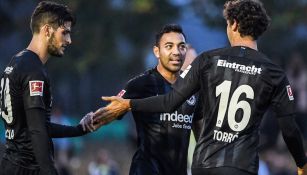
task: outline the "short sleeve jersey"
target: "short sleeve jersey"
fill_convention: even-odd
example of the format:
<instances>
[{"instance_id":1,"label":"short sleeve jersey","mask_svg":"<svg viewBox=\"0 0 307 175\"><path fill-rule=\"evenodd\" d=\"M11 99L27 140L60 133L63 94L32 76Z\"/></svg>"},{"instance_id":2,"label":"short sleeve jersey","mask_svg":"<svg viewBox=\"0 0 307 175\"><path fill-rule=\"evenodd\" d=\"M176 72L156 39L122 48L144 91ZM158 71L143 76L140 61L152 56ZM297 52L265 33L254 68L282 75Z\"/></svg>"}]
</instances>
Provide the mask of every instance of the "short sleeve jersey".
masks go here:
<instances>
[{"instance_id":1,"label":"short sleeve jersey","mask_svg":"<svg viewBox=\"0 0 307 175\"><path fill-rule=\"evenodd\" d=\"M259 127L263 114L270 105L280 118L281 117L294 114L294 100L291 88L284 72L280 67L274 64L263 54L255 50L246 47L236 46L238 47L224 48L202 53L188 68L180 77L172 88L181 96L187 96L194 93L199 90L200 102L202 108L201 112L204 120L203 128L194 153L193 160L193 168L210 168L226 166L233 167L255 173L257 173L259 160L258 155L259 131Z\"/></svg>"},{"instance_id":2,"label":"short sleeve jersey","mask_svg":"<svg viewBox=\"0 0 307 175\"><path fill-rule=\"evenodd\" d=\"M6 147L4 158L5 158L16 164L33 169L38 168L38 165L35 158L31 141L31 137L28 129L25 111L32 108L40 108L46 111L46 118L49 120L52 102L52 97L51 97L49 80L46 69L38 57L34 52L27 50L23 50L12 58L10 62L5 69L1 78L0 94L1 116L4 122L5 127ZM50 138L50 143L52 146L52 142Z\"/></svg>"},{"instance_id":3,"label":"short sleeve jersey","mask_svg":"<svg viewBox=\"0 0 307 175\"><path fill-rule=\"evenodd\" d=\"M136 124L138 148L133 158L129 175L141 173L139 174L155 175L153 174L166 175L172 174L181 175L187 175L187 154L189 143L190 132L192 125L194 109L196 104L196 96L192 95L185 103L172 113L160 113L138 112L133 112L133 116ZM167 93L172 89L171 85L155 68L144 73L128 82L125 88L120 94L125 98L143 98Z\"/></svg>"}]
</instances>

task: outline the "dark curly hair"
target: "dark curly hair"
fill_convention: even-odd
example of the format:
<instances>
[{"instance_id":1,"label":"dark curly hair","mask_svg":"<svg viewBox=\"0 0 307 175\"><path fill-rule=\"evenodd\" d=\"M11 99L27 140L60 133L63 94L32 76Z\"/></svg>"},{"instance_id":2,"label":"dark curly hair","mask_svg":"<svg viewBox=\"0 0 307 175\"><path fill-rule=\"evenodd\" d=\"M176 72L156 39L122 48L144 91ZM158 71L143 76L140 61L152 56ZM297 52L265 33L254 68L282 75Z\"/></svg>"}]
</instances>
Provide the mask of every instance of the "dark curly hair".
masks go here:
<instances>
[{"instance_id":1,"label":"dark curly hair","mask_svg":"<svg viewBox=\"0 0 307 175\"><path fill-rule=\"evenodd\" d=\"M63 26L65 22L72 22L72 26L74 25L76 21L70 9L65 5L59 4L55 2L47 1L41 1L37 6L32 14L31 18L30 27L32 31L32 33L39 33L40 27L43 25L48 24L55 28L58 28L59 26Z\"/></svg>"},{"instance_id":2,"label":"dark curly hair","mask_svg":"<svg viewBox=\"0 0 307 175\"><path fill-rule=\"evenodd\" d=\"M177 24L168 24L164 25L160 31L156 33L155 40L156 38L155 45L156 46L158 47L161 39L164 34L167 33L173 32L182 34L186 40L186 37L181 26Z\"/></svg>"},{"instance_id":3,"label":"dark curly hair","mask_svg":"<svg viewBox=\"0 0 307 175\"><path fill-rule=\"evenodd\" d=\"M270 22L270 18L267 14L265 9L264 8L262 3L258 0L228 0L224 5L224 9L223 14L224 18L230 22L230 24L233 24L235 20L238 24L238 30L241 36L242 37L246 36L250 36L255 40L257 40L260 35L264 32L265 32L268 27Z\"/></svg>"}]
</instances>

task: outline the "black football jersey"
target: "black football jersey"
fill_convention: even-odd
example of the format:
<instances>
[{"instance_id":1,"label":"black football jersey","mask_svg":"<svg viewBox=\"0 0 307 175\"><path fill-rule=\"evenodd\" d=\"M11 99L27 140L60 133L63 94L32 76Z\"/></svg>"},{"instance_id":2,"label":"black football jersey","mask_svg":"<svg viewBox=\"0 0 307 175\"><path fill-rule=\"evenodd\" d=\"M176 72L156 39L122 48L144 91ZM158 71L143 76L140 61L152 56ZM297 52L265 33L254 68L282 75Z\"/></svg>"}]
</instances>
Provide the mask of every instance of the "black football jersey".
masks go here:
<instances>
[{"instance_id":1,"label":"black football jersey","mask_svg":"<svg viewBox=\"0 0 307 175\"><path fill-rule=\"evenodd\" d=\"M183 175L187 175L187 158L190 134L190 131L192 127L193 114L197 99L195 95L192 95L186 102L173 112L169 113L132 112L136 124L138 148L133 158L130 170L131 175L137 174L152 175L171 175L169 174ZM156 69L152 69L137 77L129 81L124 90L122 90L120 94L124 98L143 98L167 93L172 89L171 85Z\"/></svg>"},{"instance_id":2,"label":"black football jersey","mask_svg":"<svg viewBox=\"0 0 307 175\"><path fill-rule=\"evenodd\" d=\"M131 100L132 110L139 111L147 110L152 111L159 111L167 109L167 105L173 106L169 102L173 102L175 106L195 92L199 91L200 103L202 107L200 111L204 121L200 136L193 157L193 168L210 168L226 166L245 170L253 173L257 173L259 160L258 155L259 131L259 126L264 113L270 105L276 112L278 116L286 116L294 114L294 100L291 88L284 72L280 67L274 64L263 54L247 47L236 46L227 48L218 49L202 53L181 75L173 86L174 91L168 95L144 100ZM154 105L151 107L146 107L150 103Z\"/></svg>"},{"instance_id":3,"label":"black football jersey","mask_svg":"<svg viewBox=\"0 0 307 175\"><path fill-rule=\"evenodd\" d=\"M0 93L1 117L3 119L5 127L6 147L4 158L18 165L34 169L38 168L33 151L30 134L28 130L26 118L25 110L32 108L40 108L46 111L46 117L49 122L52 102L52 97L51 97L49 80L46 69L38 57L34 52L27 50L23 50L23 51L14 56L6 67L1 79ZM51 148L52 146L52 140L50 139Z\"/></svg>"}]
</instances>

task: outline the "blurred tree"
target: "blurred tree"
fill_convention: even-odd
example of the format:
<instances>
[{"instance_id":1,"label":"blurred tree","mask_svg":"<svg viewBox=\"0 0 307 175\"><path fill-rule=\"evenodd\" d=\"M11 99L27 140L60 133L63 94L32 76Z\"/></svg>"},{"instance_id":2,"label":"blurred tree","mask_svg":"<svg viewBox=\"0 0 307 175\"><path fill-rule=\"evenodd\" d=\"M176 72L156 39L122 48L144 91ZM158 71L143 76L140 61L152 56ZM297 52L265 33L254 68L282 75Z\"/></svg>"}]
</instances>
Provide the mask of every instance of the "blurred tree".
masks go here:
<instances>
[{"instance_id":1,"label":"blurred tree","mask_svg":"<svg viewBox=\"0 0 307 175\"><path fill-rule=\"evenodd\" d=\"M175 21L181 14L183 8L192 7L197 15L202 17L204 22L212 27L225 28L225 23L222 16L222 12L224 0L187 0L184 6L176 6L173 0L94 0L88 1L82 0L64 1L76 13L77 21L72 38L73 44L64 57L59 59L55 58L48 62L48 67L51 74L55 102L62 104L66 112L79 114L98 107L102 101L98 98L102 95L111 95L119 91L126 81L144 70L144 58L151 50L154 39L154 34L163 24ZM260 49L273 59L286 60L292 51L297 49L306 59L307 22L304 17L307 16L307 0L265 0L264 4L272 18L272 23L271 27L260 40ZM38 0L0 0L0 50L2 58L0 62L2 69L13 54L26 47L31 38L31 33L29 27L30 16Z\"/></svg>"},{"instance_id":2,"label":"blurred tree","mask_svg":"<svg viewBox=\"0 0 307 175\"><path fill-rule=\"evenodd\" d=\"M303 53L305 59L307 59L307 49L302 49L307 43L307 22L306 18L307 14L307 0L285 0L281 1L275 0L262 0L263 3L266 9L272 20L271 26L268 31L264 34L265 36L260 38L259 43L260 49L269 56L277 61L281 61L281 64L284 64L289 57L293 51L298 50L302 55ZM197 14L202 17L204 22L210 26L220 28L226 28L226 24L223 18L222 13L223 5L225 2L225 0L191 0L190 4L194 9Z\"/></svg>"},{"instance_id":3,"label":"blurred tree","mask_svg":"<svg viewBox=\"0 0 307 175\"><path fill-rule=\"evenodd\" d=\"M77 22L73 36L73 44L68 52L66 52L65 59L57 59L48 63L52 76L57 79L53 81L56 89L54 94L56 99L64 100L64 104L69 104L64 107L70 111L86 112L90 109L95 109L101 101L99 97L102 95L111 95L116 93L124 86L123 82L125 82L138 73L143 71L144 67L144 58L148 51L152 47L154 32L164 24L174 19L179 15L180 9L172 5L169 1L163 0L93 0L89 1L81 0L77 1L69 1L68 6L72 8L77 17ZM77 106L70 106L68 101L73 101ZM70 94L79 94L77 95L68 95Z\"/></svg>"},{"instance_id":4,"label":"blurred tree","mask_svg":"<svg viewBox=\"0 0 307 175\"><path fill-rule=\"evenodd\" d=\"M180 9L171 4L169 0L95 0L88 1L82 0L64 1L74 12L77 18L77 24L74 28L72 39L73 44L66 52L64 58L53 58L47 63L51 77L55 102L62 105L65 112L78 114L88 112L89 109L94 109L101 105L100 96L115 94L124 84L128 80L144 69L144 58L151 46L154 40L154 32L164 24L176 19L179 14ZM26 47L31 38L31 34L29 26L30 18L32 12L39 0L0 0L0 50L3 57L0 61L2 70L7 63L12 55ZM63 1L57 0L57 2L63 3Z\"/></svg>"}]
</instances>

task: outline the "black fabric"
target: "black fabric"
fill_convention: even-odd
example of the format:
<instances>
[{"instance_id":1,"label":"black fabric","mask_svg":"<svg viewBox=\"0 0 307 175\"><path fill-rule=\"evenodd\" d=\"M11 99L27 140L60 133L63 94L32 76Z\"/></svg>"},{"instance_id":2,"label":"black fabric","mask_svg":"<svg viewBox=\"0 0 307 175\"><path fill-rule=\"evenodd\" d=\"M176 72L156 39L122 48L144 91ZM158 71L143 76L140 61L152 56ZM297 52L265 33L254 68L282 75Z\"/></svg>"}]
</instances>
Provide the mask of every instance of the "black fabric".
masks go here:
<instances>
[{"instance_id":1,"label":"black fabric","mask_svg":"<svg viewBox=\"0 0 307 175\"><path fill-rule=\"evenodd\" d=\"M295 117L291 115L292 116L283 117L278 119L278 121L280 128L282 132L283 137L287 146L289 150L293 156L298 167L302 168L306 163L306 157L304 154L300 154L305 151L304 150L302 139L299 129L295 121Z\"/></svg>"},{"instance_id":2,"label":"black fabric","mask_svg":"<svg viewBox=\"0 0 307 175\"><path fill-rule=\"evenodd\" d=\"M85 134L87 134L87 132L83 131L83 129L81 125L80 124L76 126L70 126L64 125L53 123L48 123L48 131L51 138L57 138L74 137L81 136Z\"/></svg>"},{"instance_id":3,"label":"black fabric","mask_svg":"<svg viewBox=\"0 0 307 175\"><path fill-rule=\"evenodd\" d=\"M26 115L26 109L30 109L34 108L43 110L44 114L41 118L45 123L50 120L50 116L52 100L50 84L46 68L42 63L39 58L34 52L28 50L24 50L13 57L3 73L1 81L6 81L10 83L6 85L1 84L1 92L5 89L10 91L1 94L1 99L6 99L6 103L0 105L6 107L7 111L5 108L1 108L1 114L6 130L6 147L4 157L15 164L25 167L34 168L40 167L39 166L34 155L31 132L30 134L28 127L28 122L31 122L28 117L32 114ZM53 146L51 140L46 147L53 149ZM48 153L52 153L54 150L48 150ZM46 126L46 123L41 127ZM46 135L45 131L44 135Z\"/></svg>"},{"instance_id":4,"label":"black fabric","mask_svg":"<svg viewBox=\"0 0 307 175\"><path fill-rule=\"evenodd\" d=\"M25 167L23 167L16 165L5 159L2 159L0 166L1 172L0 170L0 175L40 175L40 170L38 169L29 169Z\"/></svg>"},{"instance_id":5,"label":"black fabric","mask_svg":"<svg viewBox=\"0 0 307 175\"><path fill-rule=\"evenodd\" d=\"M257 173L252 173L245 171L240 170L240 169L228 167L221 167L217 168L193 168L192 170L192 174L195 175L257 175Z\"/></svg>"},{"instance_id":6,"label":"black fabric","mask_svg":"<svg viewBox=\"0 0 307 175\"><path fill-rule=\"evenodd\" d=\"M51 138L49 136L47 128L46 119L47 118L43 117L45 115L45 111L39 108L34 108L26 110L26 112L29 135L30 136L33 149L34 155L39 166L42 171L50 172L52 174L56 174L56 170L54 166L53 153L53 146Z\"/></svg>"},{"instance_id":7,"label":"black fabric","mask_svg":"<svg viewBox=\"0 0 307 175\"><path fill-rule=\"evenodd\" d=\"M50 123L50 114L52 106L52 99L51 88L47 70L38 57L34 52L28 50L24 50L12 58L10 62L7 66L1 78L0 95L0 113L5 125L6 147L3 159L9 160L12 163L21 167L26 167L30 169L41 169L40 173L45 175L50 174L54 175L57 174L53 160L53 145L51 137L68 137L77 136L85 134L80 125L74 127Z\"/></svg>"},{"instance_id":8,"label":"black fabric","mask_svg":"<svg viewBox=\"0 0 307 175\"><path fill-rule=\"evenodd\" d=\"M266 56L259 52L246 47L236 46L237 47L223 48L205 52L198 56L187 71L183 72L179 78L173 86L173 91L165 95L140 100L133 99L130 101L133 112L149 111L154 112L172 111L192 94L199 90L199 94L203 123L202 128L193 157L193 168L212 168L226 166L244 170L253 173L257 173L259 164L258 152L259 136L259 126L265 111L271 106L280 118L287 116L291 116L295 113L294 108L294 101L292 91L284 71L278 66L272 63ZM297 161L305 153L300 151L299 155L293 155ZM285 141L290 142L287 138Z\"/></svg>"},{"instance_id":9,"label":"black fabric","mask_svg":"<svg viewBox=\"0 0 307 175\"><path fill-rule=\"evenodd\" d=\"M141 112L133 112L133 117L136 124L138 147L136 152L133 158L130 170L130 175L167 175L171 174L182 175L187 175L187 154L189 144L190 132L192 125L195 119L193 114L196 103L196 97L191 95L191 99L169 113L152 113L147 111ZM124 98L142 98L166 93L172 89L171 85L156 69L152 69L133 79L128 82L123 92L125 92L123 95Z\"/></svg>"}]
</instances>

